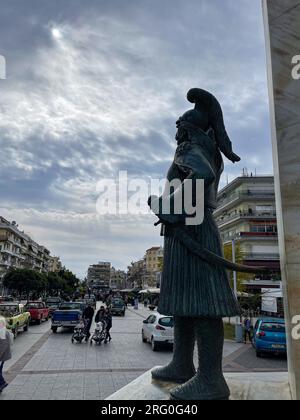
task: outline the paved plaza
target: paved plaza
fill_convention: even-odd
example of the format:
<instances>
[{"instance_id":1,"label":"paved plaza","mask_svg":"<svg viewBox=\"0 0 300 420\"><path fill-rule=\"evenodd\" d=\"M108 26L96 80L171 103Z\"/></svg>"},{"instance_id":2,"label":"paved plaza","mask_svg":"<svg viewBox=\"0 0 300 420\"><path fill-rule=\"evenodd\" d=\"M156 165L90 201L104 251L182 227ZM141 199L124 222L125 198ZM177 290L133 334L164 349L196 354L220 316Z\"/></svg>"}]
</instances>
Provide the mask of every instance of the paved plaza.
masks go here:
<instances>
[{"instance_id":1,"label":"paved plaza","mask_svg":"<svg viewBox=\"0 0 300 420\"><path fill-rule=\"evenodd\" d=\"M139 310L128 309L125 318L113 317L112 342L100 347L87 344L72 344L70 332L61 332L53 335L50 330L50 322L37 326L33 325L28 333L21 334L15 342L13 359L5 367L5 375L10 384L0 397L0 400L13 400L17 399L34 400L44 399L53 400L61 399L74 400L101 400L109 396L151 368L168 363L172 356L172 352L169 348L158 352L153 352L149 344L142 343L141 336L142 321L150 314L149 310L141 306ZM287 371L286 359L274 358L257 359L251 344L247 346L226 341L224 351L224 370L229 372L258 371Z\"/></svg>"}]
</instances>

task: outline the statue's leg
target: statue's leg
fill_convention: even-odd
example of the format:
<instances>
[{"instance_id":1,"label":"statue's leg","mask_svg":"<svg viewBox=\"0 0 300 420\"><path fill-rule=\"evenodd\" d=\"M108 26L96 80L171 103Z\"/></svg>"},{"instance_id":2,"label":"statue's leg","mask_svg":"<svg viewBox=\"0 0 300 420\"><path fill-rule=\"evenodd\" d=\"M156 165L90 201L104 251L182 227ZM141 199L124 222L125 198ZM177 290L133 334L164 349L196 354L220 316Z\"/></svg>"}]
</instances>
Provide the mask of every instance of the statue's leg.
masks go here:
<instances>
[{"instance_id":1,"label":"statue's leg","mask_svg":"<svg viewBox=\"0 0 300 420\"><path fill-rule=\"evenodd\" d=\"M165 367L159 368L152 371L152 375L153 379L180 383L184 383L194 376L196 372L193 361L193 357L195 344L194 318L174 317L174 348L173 359L170 364Z\"/></svg>"},{"instance_id":2,"label":"statue's leg","mask_svg":"<svg viewBox=\"0 0 300 420\"><path fill-rule=\"evenodd\" d=\"M229 400L230 392L222 372L222 362L224 339L224 328L222 318L218 319L195 319L195 330L198 348L199 363L199 367L195 376L186 383L176 388L171 391L171 399L182 400Z\"/></svg>"}]
</instances>

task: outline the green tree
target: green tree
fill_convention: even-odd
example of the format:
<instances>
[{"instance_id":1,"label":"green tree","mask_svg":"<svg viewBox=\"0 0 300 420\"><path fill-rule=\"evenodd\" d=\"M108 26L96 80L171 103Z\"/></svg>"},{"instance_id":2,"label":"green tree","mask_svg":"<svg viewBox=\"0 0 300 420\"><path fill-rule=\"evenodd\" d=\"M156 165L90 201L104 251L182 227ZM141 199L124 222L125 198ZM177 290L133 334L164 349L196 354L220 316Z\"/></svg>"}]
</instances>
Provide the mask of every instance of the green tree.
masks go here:
<instances>
[{"instance_id":1,"label":"green tree","mask_svg":"<svg viewBox=\"0 0 300 420\"><path fill-rule=\"evenodd\" d=\"M245 290L245 286L243 285L243 281L253 279L254 274L241 273L237 273L237 288L238 292L244 292ZM241 249L240 244L236 242L235 247L235 255L236 263L240 264L244 264L243 263L245 256ZM232 252L232 245L233 244L229 243L228 244L224 244L223 249L224 247L224 256L227 260L232 261L233 257ZM230 271L230 278L231 284L233 287L233 273L234 272Z\"/></svg>"},{"instance_id":2,"label":"green tree","mask_svg":"<svg viewBox=\"0 0 300 420\"><path fill-rule=\"evenodd\" d=\"M47 281L46 276L36 271L27 269L11 269L5 276L3 282L4 285L7 289L16 293L20 296L24 295L28 298L33 293L41 293L46 290L47 286Z\"/></svg>"},{"instance_id":3,"label":"green tree","mask_svg":"<svg viewBox=\"0 0 300 420\"><path fill-rule=\"evenodd\" d=\"M65 283L63 291L67 293L68 294L73 294L79 286L80 284L80 279L77 278L75 274L65 268L62 269L62 270L57 273L61 280Z\"/></svg>"},{"instance_id":4,"label":"green tree","mask_svg":"<svg viewBox=\"0 0 300 420\"><path fill-rule=\"evenodd\" d=\"M59 293L60 292L65 290L67 286L65 280L58 275L58 273L51 272L47 274L47 290L48 294L53 295L58 295Z\"/></svg>"}]
</instances>

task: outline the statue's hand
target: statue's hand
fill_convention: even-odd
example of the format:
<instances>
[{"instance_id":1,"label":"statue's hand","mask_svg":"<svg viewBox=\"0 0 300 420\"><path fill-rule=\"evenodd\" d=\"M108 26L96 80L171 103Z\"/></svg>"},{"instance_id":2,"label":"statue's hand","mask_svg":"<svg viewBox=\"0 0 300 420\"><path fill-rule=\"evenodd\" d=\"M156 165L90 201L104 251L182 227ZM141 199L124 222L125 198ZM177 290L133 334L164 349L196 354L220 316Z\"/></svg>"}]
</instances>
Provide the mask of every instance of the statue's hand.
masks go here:
<instances>
[{"instance_id":1,"label":"statue's hand","mask_svg":"<svg viewBox=\"0 0 300 420\"><path fill-rule=\"evenodd\" d=\"M230 160L234 163L242 161L241 160L241 159L238 155L233 152L230 152L232 153L228 156L227 156L229 160Z\"/></svg>"},{"instance_id":2,"label":"statue's hand","mask_svg":"<svg viewBox=\"0 0 300 420\"><path fill-rule=\"evenodd\" d=\"M159 198L155 195L151 195L148 199L148 205L155 214L158 214L159 212Z\"/></svg>"}]
</instances>

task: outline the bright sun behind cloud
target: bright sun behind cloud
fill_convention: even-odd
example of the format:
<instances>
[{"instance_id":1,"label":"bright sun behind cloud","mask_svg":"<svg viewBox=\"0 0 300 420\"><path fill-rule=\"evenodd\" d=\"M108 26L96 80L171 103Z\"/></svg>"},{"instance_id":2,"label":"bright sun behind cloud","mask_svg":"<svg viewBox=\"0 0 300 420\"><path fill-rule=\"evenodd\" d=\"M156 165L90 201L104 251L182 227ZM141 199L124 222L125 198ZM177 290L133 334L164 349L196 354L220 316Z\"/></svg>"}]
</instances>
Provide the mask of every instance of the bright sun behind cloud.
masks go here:
<instances>
[{"instance_id":1,"label":"bright sun behind cloud","mask_svg":"<svg viewBox=\"0 0 300 420\"><path fill-rule=\"evenodd\" d=\"M62 38L62 31L60 29L53 27L51 30L52 37L55 39L57 39L57 40Z\"/></svg>"}]
</instances>

